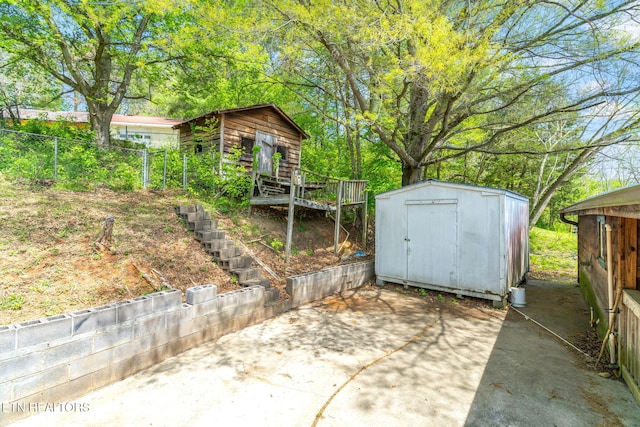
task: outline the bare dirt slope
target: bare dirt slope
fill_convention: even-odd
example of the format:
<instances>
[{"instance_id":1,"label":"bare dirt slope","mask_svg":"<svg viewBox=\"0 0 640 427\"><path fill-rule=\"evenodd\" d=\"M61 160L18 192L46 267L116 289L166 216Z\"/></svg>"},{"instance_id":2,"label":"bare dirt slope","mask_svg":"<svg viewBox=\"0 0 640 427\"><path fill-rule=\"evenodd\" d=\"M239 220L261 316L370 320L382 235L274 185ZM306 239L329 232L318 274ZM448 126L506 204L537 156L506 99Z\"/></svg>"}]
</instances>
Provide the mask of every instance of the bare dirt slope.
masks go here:
<instances>
[{"instance_id":1,"label":"bare dirt slope","mask_svg":"<svg viewBox=\"0 0 640 427\"><path fill-rule=\"evenodd\" d=\"M130 298L159 290L165 280L173 287L183 290L200 284L217 284L219 293L238 288L228 273L219 268L203 250L173 211L174 205L200 203L219 220L219 228L227 230L232 239L243 242L280 277L280 281L273 279L272 286L278 287L285 299L284 284L287 276L316 270L346 262L333 255L333 221L319 215L296 220L291 263L284 264L284 243L286 239L286 214L268 209L260 210L249 216L243 214L223 215L213 212L212 206L177 192L116 192L106 189L99 189L93 192L76 192L43 188L19 187L0 178L0 325L68 312ZM94 245L107 215L115 216L113 251L99 251ZM353 232L342 248L342 256L360 250L353 244L356 238Z\"/></svg>"}]
</instances>

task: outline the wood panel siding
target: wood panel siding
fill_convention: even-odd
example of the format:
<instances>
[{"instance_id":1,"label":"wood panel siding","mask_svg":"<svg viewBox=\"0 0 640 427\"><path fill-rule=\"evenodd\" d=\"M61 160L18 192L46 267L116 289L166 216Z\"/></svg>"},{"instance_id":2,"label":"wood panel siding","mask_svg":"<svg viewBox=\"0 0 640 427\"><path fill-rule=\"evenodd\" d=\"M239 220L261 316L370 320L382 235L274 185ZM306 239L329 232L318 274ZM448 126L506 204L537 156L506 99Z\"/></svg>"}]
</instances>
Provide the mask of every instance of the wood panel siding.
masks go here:
<instances>
[{"instance_id":1,"label":"wood panel siding","mask_svg":"<svg viewBox=\"0 0 640 427\"><path fill-rule=\"evenodd\" d=\"M198 145L202 145L202 149L207 151L214 146L219 147L223 156L227 156L236 148L243 148L242 140L250 139L256 142L258 132L275 136L275 145L287 155L281 159L279 165L279 177L284 178L291 178L292 168L300 166L302 140L308 136L278 108L272 105L259 106L228 110L220 110L182 124L180 128L180 148L187 153L197 151ZM250 171L253 165L253 154L247 152L242 155L238 162ZM197 127L204 127L208 123L213 123L210 130L193 130ZM222 136L223 143L222 148L218 145Z\"/></svg>"}]
</instances>

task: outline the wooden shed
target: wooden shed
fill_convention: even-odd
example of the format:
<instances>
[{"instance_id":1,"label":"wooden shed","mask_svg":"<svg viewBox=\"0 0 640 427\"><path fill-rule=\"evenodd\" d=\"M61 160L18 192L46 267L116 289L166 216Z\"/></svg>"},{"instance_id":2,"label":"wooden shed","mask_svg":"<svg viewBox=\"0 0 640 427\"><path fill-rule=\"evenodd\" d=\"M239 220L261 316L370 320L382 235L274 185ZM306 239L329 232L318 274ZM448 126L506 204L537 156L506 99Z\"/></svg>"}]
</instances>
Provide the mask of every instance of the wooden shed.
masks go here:
<instances>
[{"instance_id":1,"label":"wooden shed","mask_svg":"<svg viewBox=\"0 0 640 427\"><path fill-rule=\"evenodd\" d=\"M638 247L640 228L640 184L589 198L561 210L561 218L567 222L578 226L578 281L585 297L599 319L599 334L609 341L609 350L615 362L619 364L624 378L640 404L640 263ZM577 221L567 220L566 216L577 216Z\"/></svg>"},{"instance_id":2,"label":"wooden shed","mask_svg":"<svg viewBox=\"0 0 640 427\"><path fill-rule=\"evenodd\" d=\"M496 306L503 305L511 287L515 287L523 281L528 270L528 198L506 190L433 180L428 180L376 195L376 249L375 268L378 282L390 282L493 300Z\"/></svg>"},{"instance_id":3,"label":"wooden shed","mask_svg":"<svg viewBox=\"0 0 640 427\"><path fill-rule=\"evenodd\" d=\"M253 170L253 146L260 146L261 148L257 155L259 168L257 172L271 175L274 171L273 156L278 151L281 155L278 174L284 178L290 178L293 169L300 167L302 141L309 137L293 120L274 104L261 104L245 107L217 110L177 124L173 128L179 130L179 142L181 151L194 154L219 152L221 161L235 148L243 150L240 161L248 170Z\"/></svg>"}]
</instances>

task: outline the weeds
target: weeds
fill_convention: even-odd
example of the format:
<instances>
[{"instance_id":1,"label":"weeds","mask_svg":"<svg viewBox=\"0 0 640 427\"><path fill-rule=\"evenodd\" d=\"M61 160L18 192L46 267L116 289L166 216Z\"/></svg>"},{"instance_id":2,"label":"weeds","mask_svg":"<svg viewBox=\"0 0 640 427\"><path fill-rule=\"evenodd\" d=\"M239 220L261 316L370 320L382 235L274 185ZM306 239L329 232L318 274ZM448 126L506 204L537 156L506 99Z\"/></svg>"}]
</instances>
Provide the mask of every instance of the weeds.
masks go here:
<instances>
[{"instance_id":1,"label":"weeds","mask_svg":"<svg viewBox=\"0 0 640 427\"><path fill-rule=\"evenodd\" d=\"M20 310L25 302L24 296L17 294L13 294L6 298L0 299L0 310Z\"/></svg>"}]
</instances>

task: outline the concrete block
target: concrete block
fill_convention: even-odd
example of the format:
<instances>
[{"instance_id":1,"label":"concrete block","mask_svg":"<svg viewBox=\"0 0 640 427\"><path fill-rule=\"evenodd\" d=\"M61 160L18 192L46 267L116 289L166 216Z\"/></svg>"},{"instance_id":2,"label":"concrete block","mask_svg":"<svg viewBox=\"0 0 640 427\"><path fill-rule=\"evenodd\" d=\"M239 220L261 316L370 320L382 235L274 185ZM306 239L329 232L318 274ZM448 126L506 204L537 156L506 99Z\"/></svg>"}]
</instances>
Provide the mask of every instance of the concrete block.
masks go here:
<instances>
[{"instance_id":1,"label":"concrete block","mask_svg":"<svg viewBox=\"0 0 640 427\"><path fill-rule=\"evenodd\" d=\"M261 277L261 270L258 268L248 268L237 271L237 274L239 282L243 282L249 280Z\"/></svg>"},{"instance_id":2,"label":"concrete block","mask_svg":"<svg viewBox=\"0 0 640 427\"><path fill-rule=\"evenodd\" d=\"M140 352L140 344L137 340L135 341L131 341L117 346L112 349L112 361L113 363L133 357Z\"/></svg>"},{"instance_id":3,"label":"concrete block","mask_svg":"<svg viewBox=\"0 0 640 427\"><path fill-rule=\"evenodd\" d=\"M203 243L211 241L220 240L224 240L226 236L226 231L222 230L213 229L209 230L198 231L195 233L196 239ZM217 223L216 226L217 228Z\"/></svg>"},{"instance_id":4,"label":"concrete block","mask_svg":"<svg viewBox=\"0 0 640 427\"><path fill-rule=\"evenodd\" d=\"M0 362L0 379L3 381L11 380L36 373L43 369L43 352L34 352L32 353L25 353L11 358L5 359Z\"/></svg>"},{"instance_id":5,"label":"concrete block","mask_svg":"<svg viewBox=\"0 0 640 427\"><path fill-rule=\"evenodd\" d=\"M229 307L237 304L238 299L236 291L232 291L217 295L217 297L219 310L223 310Z\"/></svg>"},{"instance_id":6,"label":"concrete block","mask_svg":"<svg viewBox=\"0 0 640 427\"><path fill-rule=\"evenodd\" d=\"M87 356L92 353L93 338L91 337L70 341L59 345L53 346L44 351L44 366L48 368L67 363L72 360L80 359Z\"/></svg>"},{"instance_id":7,"label":"concrete block","mask_svg":"<svg viewBox=\"0 0 640 427\"><path fill-rule=\"evenodd\" d=\"M186 221L189 222L193 222L203 220L210 220L211 216L209 212L203 211L199 211L197 212L191 212L186 214Z\"/></svg>"},{"instance_id":8,"label":"concrete block","mask_svg":"<svg viewBox=\"0 0 640 427\"><path fill-rule=\"evenodd\" d=\"M15 325L16 329L16 348L21 348L52 341L52 340L71 336L72 318L65 314L54 316L36 320L19 323Z\"/></svg>"},{"instance_id":9,"label":"concrete block","mask_svg":"<svg viewBox=\"0 0 640 427\"><path fill-rule=\"evenodd\" d=\"M8 381L0 383L0 402L10 402L13 400L12 391L12 385L11 381ZM0 419L1 421L1 417L0 415Z\"/></svg>"},{"instance_id":10,"label":"concrete block","mask_svg":"<svg viewBox=\"0 0 640 427\"><path fill-rule=\"evenodd\" d=\"M265 292L265 299L264 304L268 304L272 303L276 301L280 298L280 293L278 289L276 288L270 288L272 289L267 289Z\"/></svg>"},{"instance_id":11,"label":"concrete block","mask_svg":"<svg viewBox=\"0 0 640 427\"><path fill-rule=\"evenodd\" d=\"M132 356L118 361L114 361L112 366L113 370L113 380L116 381L126 378L136 373L139 369L136 364L137 362L136 356Z\"/></svg>"},{"instance_id":12,"label":"concrete block","mask_svg":"<svg viewBox=\"0 0 640 427\"><path fill-rule=\"evenodd\" d=\"M204 316L208 314L213 312L218 311L218 306L219 302L218 299L213 299L194 306L194 316L198 317L200 316Z\"/></svg>"},{"instance_id":13,"label":"concrete block","mask_svg":"<svg viewBox=\"0 0 640 427\"><path fill-rule=\"evenodd\" d=\"M217 225L217 221L213 220L198 220L200 221L195 221L191 223L188 223L188 228L194 230L195 232L200 231L205 231L212 230L216 229ZM191 228L191 225L193 225L193 228Z\"/></svg>"},{"instance_id":14,"label":"concrete block","mask_svg":"<svg viewBox=\"0 0 640 427\"><path fill-rule=\"evenodd\" d=\"M167 314L164 312L158 312L142 317L138 318L134 324L133 329L134 335L132 336L136 339L141 336L150 334L158 330L165 329L167 324Z\"/></svg>"},{"instance_id":15,"label":"concrete block","mask_svg":"<svg viewBox=\"0 0 640 427\"><path fill-rule=\"evenodd\" d=\"M180 324L189 320L193 319L194 315L194 306L189 304L183 303L181 307L175 310L167 312L167 326L169 327L174 324Z\"/></svg>"},{"instance_id":16,"label":"concrete block","mask_svg":"<svg viewBox=\"0 0 640 427\"><path fill-rule=\"evenodd\" d=\"M77 311L70 314L73 320L73 335L104 329L115 324L117 319L117 311L115 303L103 306Z\"/></svg>"},{"instance_id":17,"label":"concrete block","mask_svg":"<svg viewBox=\"0 0 640 427\"><path fill-rule=\"evenodd\" d=\"M63 365L40 371L23 378L18 381L15 381L13 387L14 399L21 399L36 393L41 392L53 387L64 383L69 380L69 369L67 365Z\"/></svg>"},{"instance_id":18,"label":"concrete block","mask_svg":"<svg viewBox=\"0 0 640 427\"><path fill-rule=\"evenodd\" d=\"M128 324L126 325L120 325L117 327L98 332L95 336L92 337L93 341L93 352L99 352L103 350L121 345L132 340L133 338L133 324Z\"/></svg>"},{"instance_id":19,"label":"concrete block","mask_svg":"<svg viewBox=\"0 0 640 427\"><path fill-rule=\"evenodd\" d=\"M215 299L217 292L217 286L212 284L208 284L187 289L186 294L186 300L187 304L195 305L198 304Z\"/></svg>"},{"instance_id":20,"label":"concrete block","mask_svg":"<svg viewBox=\"0 0 640 427\"><path fill-rule=\"evenodd\" d=\"M136 298L116 303L117 322L122 323L134 320L138 317L140 317L152 312L152 299L147 296L141 296Z\"/></svg>"},{"instance_id":21,"label":"concrete block","mask_svg":"<svg viewBox=\"0 0 640 427\"><path fill-rule=\"evenodd\" d=\"M113 382L113 369L112 365L101 369L90 374L91 382L92 389L96 389L104 386L109 384Z\"/></svg>"},{"instance_id":22,"label":"concrete block","mask_svg":"<svg viewBox=\"0 0 640 427\"><path fill-rule=\"evenodd\" d=\"M287 278L286 285L286 290L288 294L292 296L293 306L296 307L302 304L323 298L336 292L342 291L358 287L370 280L374 278L374 264L372 260L359 263L355 263L291 277Z\"/></svg>"},{"instance_id":23,"label":"concrete block","mask_svg":"<svg viewBox=\"0 0 640 427\"><path fill-rule=\"evenodd\" d=\"M42 402L49 403L49 402L63 405L63 409L68 412L86 412L90 411L91 407L90 403L86 401L71 401L85 394L94 389L91 376L84 376L59 385L55 386L44 391L38 396L38 400Z\"/></svg>"},{"instance_id":24,"label":"concrete block","mask_svg":"<svg viewBox=\"0 0 640 427\"><path fill-rule=\"evenodd\" d=\"M74 360L69 365L69 379L75 379L97 371L110 365L112 361L112 349L108 349L97 353L95 353L83 358Z\"/></svg>"},{"instance_id":25,"label":"concrete block","mask_svg":"<svg viewBox=\"0 0 640 427\"><path fill-rule=\"evenodd\" d=\"M15 325L4 325L0 327L0 354L5 352L12 351L16 349L16 329Z\"/></svg>"},{"instance_id":26,"label":"concrete block","mask_svg":"<svg viewBox=\"0 0 640 427\"><path fill-rule=\"evenodd\" d=\"M152 311L155 312L161 311L165 311L169 309L179 307L182 303L182 292L177 289L173 289L154 293L148 295L152 301Z\"/></svg>"}]
</instances>

